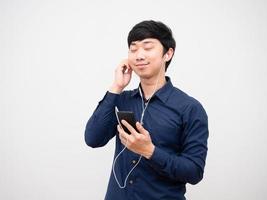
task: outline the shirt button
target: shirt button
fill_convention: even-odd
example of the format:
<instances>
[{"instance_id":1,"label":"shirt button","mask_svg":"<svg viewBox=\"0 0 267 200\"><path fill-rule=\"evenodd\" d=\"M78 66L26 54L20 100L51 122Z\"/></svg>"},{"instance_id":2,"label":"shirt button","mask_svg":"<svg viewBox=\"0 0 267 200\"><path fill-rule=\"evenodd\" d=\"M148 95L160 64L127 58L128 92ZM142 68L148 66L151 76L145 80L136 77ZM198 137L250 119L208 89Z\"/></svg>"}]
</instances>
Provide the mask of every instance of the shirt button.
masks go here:
<instances>
[{"instance_id":1,"label":"shirt button","mask_svg":"<svg viewBox=\"0 0 267 200\"><path fill-rule=\"evenodd\" d=\"M136 164L136 160L132 160L132 163L135 164Z\"/></svg>"},{"instance_id":2,"label":"shirt button","mask_svg":"<svg viewBox=\"0 0 267 200\"><path fill-rule=\"evenodd\" d=\"M129 183L132 184L133 184L133 180L130 180Z\"/></svg>"}]
</instances>

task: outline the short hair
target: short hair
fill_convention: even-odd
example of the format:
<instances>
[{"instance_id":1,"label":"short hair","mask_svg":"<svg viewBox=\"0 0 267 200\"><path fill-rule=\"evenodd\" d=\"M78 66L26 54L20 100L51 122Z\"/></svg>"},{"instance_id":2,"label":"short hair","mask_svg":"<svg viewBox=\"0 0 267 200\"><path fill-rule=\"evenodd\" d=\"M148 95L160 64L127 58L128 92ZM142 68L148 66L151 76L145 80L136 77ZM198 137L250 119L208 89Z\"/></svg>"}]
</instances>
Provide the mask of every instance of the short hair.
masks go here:
<instances>
[{"instance_id":1,"label":"short hair","mask_svg":"<svg viewBox=\"0 0 267 200\"><path fill-rule=\"evenodd\" d=\"M173 37L171 29L166 25L159 21L147 20L139 23L134 26L131 30L128 35L128 48L129 48L132 42L135 41L139 41L143 40L147 38L151 38L158 39L163 46L163 56L171 47L175 52L176 43L174 38ZM166 61L165 71L167 71L167 69L172 59L172 57L167 63Z\"/></svg>"}]
</instances>

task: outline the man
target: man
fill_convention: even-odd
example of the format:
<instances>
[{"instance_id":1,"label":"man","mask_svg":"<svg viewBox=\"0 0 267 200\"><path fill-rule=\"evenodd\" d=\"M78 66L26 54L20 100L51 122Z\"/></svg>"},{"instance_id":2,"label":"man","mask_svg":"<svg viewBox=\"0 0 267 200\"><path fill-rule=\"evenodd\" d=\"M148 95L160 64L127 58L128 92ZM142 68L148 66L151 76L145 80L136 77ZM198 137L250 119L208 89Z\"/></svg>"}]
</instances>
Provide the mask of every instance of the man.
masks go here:
<instances>
[{"instance_id":1,"label":"man","mask_svg":"<svg viewBox=\"0 0 267 200\"><path fill-rule=\"evenodd\" d=\"M87 123L85 133L85 140L88 146L95 147L103 146L116 135L116 146L114 163L105 199L110 200L156 200L160 199L173 200L185 200L184 195L186 191L186 183L195 184L202 180L207 152L208 126L208 118L204 109L198 101L172 85L170 78L164 75L174 54L176 44L171 31L164 23L153 21L144 21L135 25L129 33L128 38L128 45L129 49L128 58L122 61L115 70L115 78L113 83ZM138 122L136 124L136 129L124 120L120 122L130 131L129 135L118 123L115 111L115 106L120 111L133 111ZM129 91L123 89L129 84L133 70L140 79L139 88Z\"/></svg>"}]
</instances>

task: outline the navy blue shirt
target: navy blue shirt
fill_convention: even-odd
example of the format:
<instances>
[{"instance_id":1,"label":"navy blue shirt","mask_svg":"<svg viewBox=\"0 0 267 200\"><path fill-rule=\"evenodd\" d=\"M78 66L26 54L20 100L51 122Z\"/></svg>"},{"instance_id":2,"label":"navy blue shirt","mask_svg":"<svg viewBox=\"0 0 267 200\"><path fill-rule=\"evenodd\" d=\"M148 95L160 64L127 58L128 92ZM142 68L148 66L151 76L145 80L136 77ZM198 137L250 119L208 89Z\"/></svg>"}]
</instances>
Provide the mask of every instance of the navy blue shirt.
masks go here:
<instances>
[{"instance_id":1,"label":"navy blue shirt","mask_svg":"<svg viewBox=\"0 0 267 200\"><path fill-rule=\"evenodd\" d=\"M150 101L144 115L143 124L144 128L149 132L155 149L150 159L142 158L140 162L128 178L127 184L124 189L119 188L112 172L111 172L105 200L157 200L161 199L168 200L185 200L186 183L195 184L202 180L207 152L208 126L208 117L202 105L195 99L172 85L170 78L166 77L166 84L156 92ZM115 114L115 105L121 111L133 111L137 120L140 121L142 110L143 109L141 96L137 88L130 91L124 91L120 94L115 94L107 92L104 97L99 103L93 114L87 123L85 133L85 140L88 146L93 147L99 147L103 146L112 138L116 135L116 142L115 157L124 147L120 141L116 127L118 123ZM118 157L115 168L119 183L120 182L122 186L128 173L138 160L140 155L134 153L127 149Z\"/></svg>"}]
</instances>

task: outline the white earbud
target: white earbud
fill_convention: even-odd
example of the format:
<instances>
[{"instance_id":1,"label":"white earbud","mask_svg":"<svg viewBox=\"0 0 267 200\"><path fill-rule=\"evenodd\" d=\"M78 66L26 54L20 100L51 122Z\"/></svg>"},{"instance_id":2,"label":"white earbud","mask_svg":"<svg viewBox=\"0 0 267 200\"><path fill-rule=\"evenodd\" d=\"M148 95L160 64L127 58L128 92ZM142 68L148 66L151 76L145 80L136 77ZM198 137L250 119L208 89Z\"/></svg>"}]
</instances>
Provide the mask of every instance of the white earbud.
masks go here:
<instances>
[{"instance_id":1,"label":"white earbud","mask_svg":"<svg viewBox=\"0 0 267 200\"><path fill-rule=\"evenodd\" d=\"M168 59L168 55L166 54L165 58L166 56L166 61Z\"/></svg>"}]
</instances>

